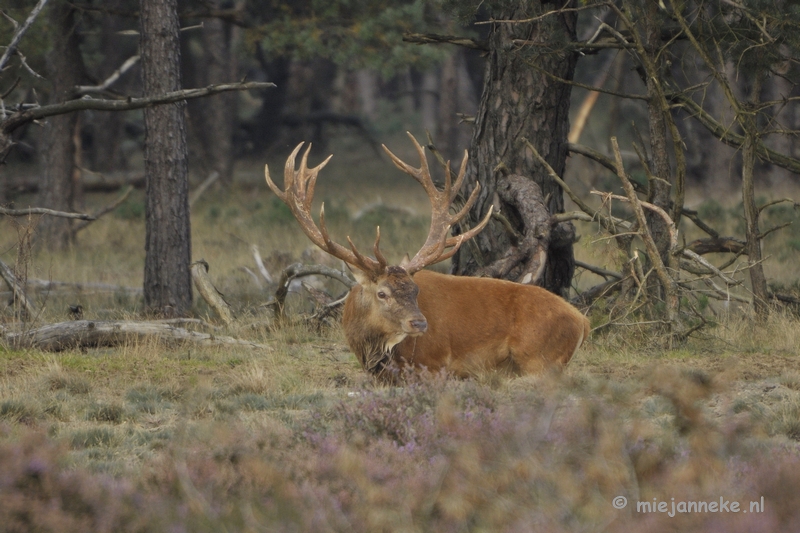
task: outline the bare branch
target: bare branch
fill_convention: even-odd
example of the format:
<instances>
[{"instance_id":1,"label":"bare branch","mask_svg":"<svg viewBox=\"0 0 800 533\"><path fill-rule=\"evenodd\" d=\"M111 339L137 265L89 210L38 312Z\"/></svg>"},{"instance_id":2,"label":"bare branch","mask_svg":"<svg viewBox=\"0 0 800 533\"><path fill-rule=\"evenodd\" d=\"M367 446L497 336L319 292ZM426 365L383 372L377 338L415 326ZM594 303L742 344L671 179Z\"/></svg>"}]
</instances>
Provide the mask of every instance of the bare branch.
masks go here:
<instances>
[{"instance_id":1,"label":"bare branch","mask_svg":"<svg viewBox=\"0 0 800 533\"><path fill-rule=\"evenodd\" d=\"M12 292L15 301L19 302L25 314L29 317L34 317L36 312L32 302L28 299L22 286L14 274L13 270L0 259L0 276L6 283Z\"/></svg>"},{"instance_id":2,"label":"bare branch","mask_svg":"<svg viewBox=\"0 0 800 533\"><path fill-rule=\"evenodd\" d=\"M696 262L720 277L728 285L737 285L741 284L741 281L728 277L720 270L708 261L698 254L688 249L684 249L682 254Z\"/></svg>"},{"instance_id":3,"label":"bare branch","mask_svg":"<svg viewBox=\"0 0 800 533\"><path fill-rule=\"evenodd\" d=\"M104 91L113 84L126 72L131 68L139 61L140 57L138 54L128 59L102 83L96 86L80 86L76 87L75 91L77 95L92 93L96 93Z\"/></svg>"},{"instance_id":4,"label":"bare branch","mask_svg":"<svg viewBox=\"0 0 800 533\"><path fill-rule=\"evenodd\" d=\"M284 313L285 299L289 291L289 287L292 281L298 278L313 275L322 275L333 278L347 286L349 290L356 285L356 282L347 277L345 273L323 265L304 265L301 263L294 263L283 270L275 296L275 300L271 303L276 306L276 314L280 320L284 317Z\"/></svg>"},{"instance_id":5,"label":"bare branch","mask_svg":"<svg viewBox=\"0 0 800 533\"><path fill-rule=\"evenodd\" d=\"M218 171L214 170L209 175L191 194L189 199L189 203L190 209L193 205L214 182L218 179L220 175Z\"/></svg>"},{"instance_id":6,"label":"bare branch","mask_svg":"<svg viewBox=\"0 0 800 533\"><path fill-rule=\"evenodd\" d=\"M659 207L639 200L633 187L625 172L621 155L616 137L611 137L612 148L614 152L617 169L617 174L620 178L624 189L635 214L640 228L640 235L645 244L649 256L664 291L667 307L667 316L674 336L679 333L680 327L678 312L678 298L674 281L667 271L652 236L649 232L646 219L642 208L647 207L657 213L666 221L670 236L670 254L674 251L677 245L677 238L675 226L669 216Z\"/></svg>"},{"instance_id":7,"label":"bare branch","mask_svg":"<svg viewBox=\"0 0 800 533\"><path fill-rule=\"evenodd\" d=\"M59 217L63 218L85 220L89 221L97 219L92 215L80 213L74 213L58 211L46 208L34 207L23 209L11 209L0 207L0 215L15 216L46 215Z\"/></svg>"},{"instance_id":8,"label":"bare branch","mask_svg":"<svg viewBox=\"0 0 800 533\"><path fill-rule=\"evenodd\" d=\"M736 133L719 122L688 95L683 93L670 93L666 97L678 102L711 133L719 140L739 150L744 144L744 136ZM800 174L800 160L780 153L765 146L760 140L756 140L756 154L760 160L771 163L796 173Z\"/></svg>"},{"instance_id":9,"label":"bare branch","mask_svg":"<svg viewBox=\"0 0 800 533\"><path fill-rule=\"evenodd\" d=\"M271 275L264 265L258 248L256 245L252 245L252 249L254 260L258 269L260 273L269 284L273 283L274 281Z\"/></svg>"},{"instance_id":10,"label":"bare branch","mask_svg":"<svg viewBox=\"0 0 800 533\"><path fill-rule=\"evenodd\" d=\"M73 230L75 234L86 227L92 222L113 211L126 200L134 188L131 184L118 199L96 212L92 216L93 218L76 226Z\"/></svg>"},{"instance_id":11,"label":"bare branch","mask_svg":"<svg viewBox=\"0 0 800 533\"><path fill-rule=\"evenodd\" d=\"M622 274L599 267L582 262L578 260L575 260L576 267L579 267L594 273L603 277L607 279L610 277L618 280L622 280L624 276Z\"/></svg>"},{"instance_id":12,"label":"bare branch","mask_svg":"<svg viewBox=\"0 0 800 533\"><path fill-rule=\"evenodd\" d=\"M28 17L22 26L18 27L11 41L3 54L0 58L0 72L4 69L11 55L15 52L20 41L33 23L48 0L39 0L39 1L30 13Z\"/></svg>"},{"instance_id":13,"label":"bare branch","mask_svg":"<svg viewBox=\"0 0 800 533\"><path fill-rule=\"evenodd\" d=\"M485 41L481 41L463 37L434 34L404 33L402 41L417 44L451 44L481 51L489 51L489 44Z\"/></svg>"},{"instance_id":14,"label":"bare branch","mask_svg":"<svg viewBox=\"0 0 800 533\"><path fill-rule=\"evenodd\" d=\"M3 134L8 134L23 125L33 121L52 116L85 110L120 111L138 109L203 97L229 91L263 89L275 87L275 84L267 82L239 82L235 83L214 85L202 88L180 90L145 98L128 98L123 100L97 99L86 97L57 104L33 107L13 114L0 124Z\"/></svg>"},{"instance_id":15,"label":"bare branch","mask_svg":"<svg viewBox=\"0 0 800 533\"><path fill-rule=\"evenodd\" d=\"M686 245L686 249L690 250L699 255L704 255L710 253L731 253L740 254L745 252L745 242L731 237L723 237L718 236L710 238L697 239Z\"/></svg>"}]
</instances>

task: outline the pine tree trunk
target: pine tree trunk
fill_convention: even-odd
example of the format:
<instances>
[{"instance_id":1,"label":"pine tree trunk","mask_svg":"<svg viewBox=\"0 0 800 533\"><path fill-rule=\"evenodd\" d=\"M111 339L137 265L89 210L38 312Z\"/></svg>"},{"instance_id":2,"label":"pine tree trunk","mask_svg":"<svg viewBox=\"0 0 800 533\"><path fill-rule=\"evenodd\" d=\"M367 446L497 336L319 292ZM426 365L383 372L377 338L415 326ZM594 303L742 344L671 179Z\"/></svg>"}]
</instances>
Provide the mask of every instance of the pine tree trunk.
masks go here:
<instances>
[{"instance_id":1,"label":"pine tree trunk","mask_svg":"<svg viewBox=\"0 0 800 533\"><path fill-rule=\"evenodd\" d=\"M191 306L192 294L190 271L191 248L188 197L188 162L185 121L185 103L176 103L144 109L145 129L146 220L146 253L144 279L144 292L145 304L149 312L170 316L185 314ZM141 0L141 54L143 86L145 97L180 89L180 57L177 0Z\"/></svg>"},{"instance_id":2,"label":"pine tree trunk","mask_svg":"<svg viewBox=\"0 0 800 533\"><path fill-rule=\"evenodd\" d=\"M42 207L63 211L74 211L78 184L73 179L73 169L75 161L75 147L74 136L79 116L78 112L47 118L43 138L44 170L38 203ZM67 2L57 1L50 8L49 18L52 26L53 47L47 58L48 77L52 84L51 103L63 102L73 97L74 88L79 85L84 68L79 47L79 40L75 30L75 11ZM43 217L38 226L38 232L43 244L51 249L62 249L68 246L72 240L71 219L56 217Z\"/></svg>"},{"instance_id":3,"label":"pine tree trunk","mask_svg":"<svg viewBox=\"0 0 800 533\"><path fill-rule=\"evenodd\" d=\"M475 244L462 247L453 262L453 273L465 275L485 275L540 285L562 296L568 292L574 269L574 228L567 222L550 227L549 216L564 210L563 192L521 139L526 138L559 175L563 174L567 152L568 116L571 87L547 76L543 71L565 79L572 79L578 56L564 48L564 44L575 40L575 13L562 13L531 24L495 24L491 29L484 87L476 118L467 173L467 183L472 186L478 181L482 186L480 197L470 216L472 225L494 202L517 233L513 234L501 224L493 222L474 240ZM553 4L544 5L538 1L519 1L492 15L496 19L526 19L552 9Z\"/></svg>"}]
</instances>

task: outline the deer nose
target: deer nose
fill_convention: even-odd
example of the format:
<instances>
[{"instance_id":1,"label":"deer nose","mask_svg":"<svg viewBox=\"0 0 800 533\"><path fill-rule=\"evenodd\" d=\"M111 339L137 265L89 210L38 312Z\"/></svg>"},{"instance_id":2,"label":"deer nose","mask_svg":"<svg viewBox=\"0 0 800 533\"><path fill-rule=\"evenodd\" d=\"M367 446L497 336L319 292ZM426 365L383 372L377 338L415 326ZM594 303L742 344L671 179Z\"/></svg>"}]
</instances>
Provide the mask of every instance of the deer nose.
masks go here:
<instances>
[{"instance_id":1,"label":"deer nose","mask_svg":"<svg viewBox=\"0 0 800 533\"><path fill-rule=\"evenodd\" d=\"M411 328L421 333L424 333L427 329L427 321L423 319L419 320L414 320L410 321L410 324Z\"/></svg>"}]
</instances>

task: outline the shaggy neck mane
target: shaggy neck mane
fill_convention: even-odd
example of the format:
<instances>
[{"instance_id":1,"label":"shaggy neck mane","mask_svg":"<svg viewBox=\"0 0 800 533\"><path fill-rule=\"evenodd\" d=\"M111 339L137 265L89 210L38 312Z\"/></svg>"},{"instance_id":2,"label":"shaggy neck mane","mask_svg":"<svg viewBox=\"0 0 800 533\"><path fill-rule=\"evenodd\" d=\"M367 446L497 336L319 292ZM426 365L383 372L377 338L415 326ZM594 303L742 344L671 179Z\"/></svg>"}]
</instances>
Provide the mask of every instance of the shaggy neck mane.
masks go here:
<instances>
[{"instance_id":1,"label":"shaggy neck mane","mask_svg":"<svg viewBox=\"0 0 800 533\"><path fill-rule=\"evenodd\" d=\"M356 343L351 341L351 347L359 359L363 366L369 373L377 376L383 373L394 357L396 346L387 347L387 339L382 335L364 335L359 338Z\"/></svg>"},{"instance_id":2,"label":"shaggy neck mane","mask_svg":"<svg viewBox=\"0 0 800 533\"><path fill-rule=\"evenodd\" d=\"M370 310L369 303L363 301L364 296L361 285L356 285L351 295L352 301L347 301L345 313L350 315L349 326L345 330L349 345L364 367L369 373L377 376L383 374L395 356L397 346L403 339L405 335L399 337L389 335L377 328L371 327L369 318Z\"/></svg>"}]
</instances>

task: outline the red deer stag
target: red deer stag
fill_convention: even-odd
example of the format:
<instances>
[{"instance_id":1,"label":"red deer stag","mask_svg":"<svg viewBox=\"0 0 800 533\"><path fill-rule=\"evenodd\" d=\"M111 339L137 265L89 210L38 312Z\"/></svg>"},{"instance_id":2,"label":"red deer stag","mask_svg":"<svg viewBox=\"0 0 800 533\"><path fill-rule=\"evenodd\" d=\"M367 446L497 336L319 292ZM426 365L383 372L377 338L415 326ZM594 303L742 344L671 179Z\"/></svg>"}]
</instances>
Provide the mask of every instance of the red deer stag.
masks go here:
<instances>
[{"instance_id":1,"label":"red deer stag","mask_svg":"<svg viewBox=\"0 0 800 533\"><path fill-rule=\"evenodd\" d=\"M433 184L423 147L409 134L419 155L421 166L414 169L383 147L396 166L419 182L428 194L432 209L430 231L425 243L412 259L405 258L398 266L389 265L379 248L380 227L373 248L374 258L360 254L348 236L349 249L332 241L326 228L323 203L317 227L310 212L317 177L332 155L315 168L307 168L308 148L303 155L299 169L295 171L295 159L303 144L298 145L288 158L285 167L283 192L272 182L267 166L265 172L267 184L290 209L309 239L320 248L350 265L358 283L349 294L344 305L343 323L348 343L366 371L383 379L392 379L390 368L410 365L435 371L444 368L460 377L495 368L506 368L520 374L537 373L550 366L564 367L589 334L589 322L579 311L564 300L542 288L495 279L451 276L421 269L451 257L463 243L477 234L488 223L491 212L474 228L458 236L449 236L451 226L462 219L476 200L479 188L475 189L462 209L453 216L448 212L464 178L467 159L466 152L456 182L452 185L448 168L443 192Z\"/></svg>"}]
</instances>

